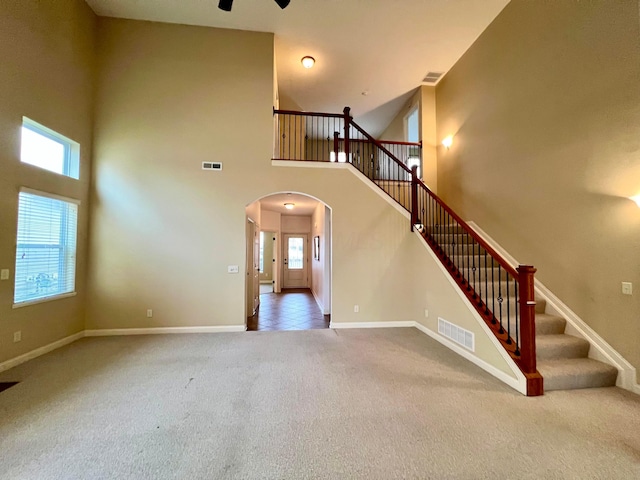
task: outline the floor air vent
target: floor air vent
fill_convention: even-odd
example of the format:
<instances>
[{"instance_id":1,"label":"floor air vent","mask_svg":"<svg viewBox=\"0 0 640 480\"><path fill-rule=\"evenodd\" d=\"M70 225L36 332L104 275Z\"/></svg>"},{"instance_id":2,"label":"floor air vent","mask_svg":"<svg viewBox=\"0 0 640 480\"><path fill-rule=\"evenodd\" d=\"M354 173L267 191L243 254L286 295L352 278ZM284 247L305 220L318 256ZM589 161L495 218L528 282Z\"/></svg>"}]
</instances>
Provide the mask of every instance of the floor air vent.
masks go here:
<instances>
[{"instance_id":1,"label":"floor air vent","mask_svg":"<svg viewBox=\"0 0 640 480\"><path fill-rule=\"evenodd\" d=\"M1 392L19 383L17 382L0 382L0 392Z\"/></svg>"},{"instance_id":2,"label":"floor air vent","mask_svg":"<svg viewBox=\"0 0 640 480\"><path fill-rule=\"evenodd\" d=\"M438 318L438 332L442 335L450 339L471 351L475 351L475 342L474 333L464 329L441 318Z\"/></svg>"},{"instance_id":3,"label":"floor air vent","mask_svg":"<svg viewBox=\"0 0 640 480\"><path fill-rule=\"evenodd\" d=\"M202 169L205 170L221 171L222 169L222 163L220 162L202 162Z\"/></svg>"}]
</instances>

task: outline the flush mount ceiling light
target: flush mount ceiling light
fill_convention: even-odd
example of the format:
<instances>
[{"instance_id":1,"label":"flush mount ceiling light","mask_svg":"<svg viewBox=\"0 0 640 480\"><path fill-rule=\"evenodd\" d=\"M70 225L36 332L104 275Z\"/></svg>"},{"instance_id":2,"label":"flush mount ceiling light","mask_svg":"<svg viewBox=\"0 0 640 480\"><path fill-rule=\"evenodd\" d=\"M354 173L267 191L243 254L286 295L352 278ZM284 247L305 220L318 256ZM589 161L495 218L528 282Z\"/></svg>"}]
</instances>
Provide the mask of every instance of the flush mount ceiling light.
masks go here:
<instances>
[{"instance_id":1,"label":"flush mount ceiling light","mask_svg":"<svg viewBox=\"0 0 640 480\"><path fill-rule=\"evenodd\" d=\"M304 67L305 68L309 69L313 67L315 63L315 59L313 57L309 56L306 56L301 59L301 62Z\"/></svg>"},{"instance_id":2,"label":"flush mount ceiling light","mask_svg":"<svg viewBox=\"0 0 640 480\"><path fill-rule=\"evenodd\" d=\"M231 11L233 2L233 0L219 0L219 3L218 8L225 11ZM275 0L276 4L282 9L286 8L289 4L291 0Z\"/></svg>"},{"instance_id":3,"label":"flush mount ceiling light","mask_svg":"<svg viewBox=\"0 0 640 480\"><path fill-rule=\"evenodd\" d=\"M292 210L294 208L295 204L293 203L284 203L285 208L288 210Z\"/></svg>"}]
</instances>

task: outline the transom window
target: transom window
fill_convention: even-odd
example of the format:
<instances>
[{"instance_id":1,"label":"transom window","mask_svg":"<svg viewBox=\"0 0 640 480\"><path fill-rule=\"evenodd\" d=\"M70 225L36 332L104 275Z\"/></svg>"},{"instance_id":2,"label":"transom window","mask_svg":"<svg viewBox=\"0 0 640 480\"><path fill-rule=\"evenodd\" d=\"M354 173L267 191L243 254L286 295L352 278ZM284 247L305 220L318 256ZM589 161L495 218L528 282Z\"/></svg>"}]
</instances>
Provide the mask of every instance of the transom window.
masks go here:
<instances>
[{"instance_id":1,"label":"transom window","mask_svg":"<svg viewBox=\"0 0 640 480\"><path fill-rule=\"evenodd\" d=\"M79 144L23 116L23 122L21 134L21 161L25 163L76 179L79 179Z\"/></svg>"},{"instance_id":2,"label":"transom window","mask_svg":"<svg viewBox=\"0 0 640 480\"><path fill-rule=\"evenodd\" d=\"M31 190L23 189L19 194L14 301L15 306L50 297L73 293L75 289L75 279L78 202Z\"/></svg>"}]
</instances>

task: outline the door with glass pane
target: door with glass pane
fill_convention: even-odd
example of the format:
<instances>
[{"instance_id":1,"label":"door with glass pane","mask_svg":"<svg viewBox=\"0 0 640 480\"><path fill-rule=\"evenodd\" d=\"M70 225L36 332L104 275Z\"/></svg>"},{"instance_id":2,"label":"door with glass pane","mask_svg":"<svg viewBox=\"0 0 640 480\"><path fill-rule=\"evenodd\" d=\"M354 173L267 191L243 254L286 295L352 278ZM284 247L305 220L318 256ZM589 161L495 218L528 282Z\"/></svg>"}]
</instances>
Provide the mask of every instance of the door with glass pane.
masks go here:
<instances>
[{"instance_id":1,"label":"door with glass pane","mask_svg":"<svg viewBox=\"0 0 640 480\"><path fill-rule=\"evenodd\" d=\"M307 274L308 269L307 248L307 235L301 234L284 234L283 274L283 288L293 288L308 287Z\"/></svg>"}]
</instances>

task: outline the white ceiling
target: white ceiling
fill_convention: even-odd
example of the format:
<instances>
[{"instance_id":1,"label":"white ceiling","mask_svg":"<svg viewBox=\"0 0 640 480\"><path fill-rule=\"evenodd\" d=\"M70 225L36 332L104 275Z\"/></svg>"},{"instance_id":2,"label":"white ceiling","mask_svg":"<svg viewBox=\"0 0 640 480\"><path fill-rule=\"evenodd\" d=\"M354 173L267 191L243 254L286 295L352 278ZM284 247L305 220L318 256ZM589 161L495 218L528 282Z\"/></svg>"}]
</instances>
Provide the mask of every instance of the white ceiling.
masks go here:
<instances>
[{"instance_id":1,"label":"white ceiling","mask_svg":"<svg viewBox=\"0 0 640 480\"><path fill-rule=\"evenodd\" d=\"M114 17L275 33L277 66L281 102L284 106L293 102L305 111L340 112L348 104L357 121L374 135L380 134L420 84L428 71L447 72L510 0L294 0L282 11L273 0L235 0L231 13L217 9L218 0L85 0L98 15ZM305 70L299 60L306 55L314 56L317 64L312 70Z\"/></svg>"},{"instance_id":2,"label":"white ceiling","mask_svg":"<svg viewBox=\"0 0 640 480\"><path fill-rule=\"evenodd\" d=\"M293 193L284 193L271 195L260 200L261 209L278 212L284 215L294 215L311 216L319 202L310 196ZM294 203L295 205L294 209L288 210L284 207L284 203Z\"/></svg>"}]
</instances>

